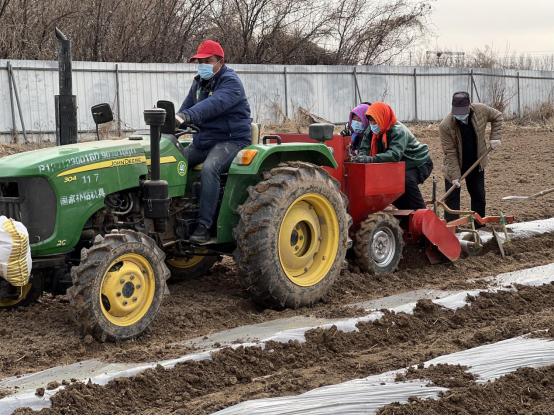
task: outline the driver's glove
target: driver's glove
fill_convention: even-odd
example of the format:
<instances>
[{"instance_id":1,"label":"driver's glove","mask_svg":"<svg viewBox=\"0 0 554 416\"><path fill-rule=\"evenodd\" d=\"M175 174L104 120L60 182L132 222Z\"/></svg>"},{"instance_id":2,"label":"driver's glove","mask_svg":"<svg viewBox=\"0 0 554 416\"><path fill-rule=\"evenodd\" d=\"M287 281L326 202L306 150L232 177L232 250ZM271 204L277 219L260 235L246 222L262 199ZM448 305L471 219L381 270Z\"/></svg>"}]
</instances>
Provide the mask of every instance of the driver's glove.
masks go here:
<instances>
[{"instance_id":1,"label":"driver's glove","mask_svg":"<svg viewBox=\"0 0 554 416\"><path fill-rule=\"evenodd\" d=\"M178 112L180 113L176 113L175 117L176 121L176 126L179 127L183 124L191 124L192 120L190 116L186 113L184 113Z\"/></svg>"}]
</instances>

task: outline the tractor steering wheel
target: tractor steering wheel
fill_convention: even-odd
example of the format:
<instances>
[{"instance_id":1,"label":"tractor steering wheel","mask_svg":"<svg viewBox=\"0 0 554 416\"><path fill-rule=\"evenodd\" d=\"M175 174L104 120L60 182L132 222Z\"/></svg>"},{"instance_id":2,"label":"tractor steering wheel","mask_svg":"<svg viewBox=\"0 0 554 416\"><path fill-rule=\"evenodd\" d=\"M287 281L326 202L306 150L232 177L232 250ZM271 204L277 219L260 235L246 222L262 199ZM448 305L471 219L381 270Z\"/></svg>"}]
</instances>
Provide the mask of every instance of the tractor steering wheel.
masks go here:
<instances>
[{"instance_id":1,"label":"tractor steering wheel","mask_svg":"<svg viewBox=\"0 0 554 416\"><path fill-rule=\"evenodd\" d=\"M185 129L178 128L176 129L174 134L176 138L186 134L195 134L199 132L200 131L199 127L193 124L189 124L188 126L187 124Z\"/></svg>"}]
</instances>

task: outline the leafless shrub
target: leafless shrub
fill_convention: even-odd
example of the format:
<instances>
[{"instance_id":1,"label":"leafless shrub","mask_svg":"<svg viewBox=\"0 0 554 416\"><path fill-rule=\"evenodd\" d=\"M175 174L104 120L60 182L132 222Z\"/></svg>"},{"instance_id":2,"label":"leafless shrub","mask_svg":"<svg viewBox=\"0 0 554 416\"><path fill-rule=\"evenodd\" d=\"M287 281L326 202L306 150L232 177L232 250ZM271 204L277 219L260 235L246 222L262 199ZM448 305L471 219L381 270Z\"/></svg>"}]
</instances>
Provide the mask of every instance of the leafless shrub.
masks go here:
<instances>
[{"instance_id":1,"label":"leafless shrub","mask_svg":"<svg viewBox=\"0 0 554 416\"><path fill-rule=\"evenodd\" d=\"M489 105L499 111L504 113L507 109L511 101L516 94L508 90L506 83L504 78L495 78L490 81L488 88L489 90Z\"/></svg>"},{"instance_id":2,"label":"leafless shrub","mask_svg":"<svg viewBox=\"0 0 554 416\"><path fill-rule=\"evenodd\" d=\"M530 109L526 109L523 115L519 120L521 124L530 124L537 123L541 125L545 125L554 126L554 101L550 98L549 100L538 105Z\"/></svg>"}]
</instances>

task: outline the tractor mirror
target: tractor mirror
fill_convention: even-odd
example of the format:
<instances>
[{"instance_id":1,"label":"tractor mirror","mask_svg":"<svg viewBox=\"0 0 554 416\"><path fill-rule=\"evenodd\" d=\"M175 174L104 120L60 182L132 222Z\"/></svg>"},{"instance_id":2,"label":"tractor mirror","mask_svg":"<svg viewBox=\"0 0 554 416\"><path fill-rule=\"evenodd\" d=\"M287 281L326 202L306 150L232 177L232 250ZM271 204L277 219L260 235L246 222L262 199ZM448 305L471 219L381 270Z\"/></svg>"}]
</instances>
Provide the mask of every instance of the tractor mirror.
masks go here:
<instances>
[{"instance_id":1,"label":"tractor mirror","mask_svg":"<svg viewBox=\"0 0 554 416\"><path fill-rule=\"evenodd\" d=\"M161 129L161 133L168 134L175 134L176 126L175 111L174 104L170 101L160 100L156 103L156 107L166 110L166 116L165 121Z\"/></svg>"},{"instance_id":2,"label":"tractor mirror","mask_svg":"<svg viewBox=\"0 0 554 416\"><path fill-rule=\"evenodd\" d=\"M309 137L314 140L323 141L331 140L333 136L334 129L334 125L326 123L315 123L309 125Z\"/></svg>"},{"instance_id":3,"label":"tractor mirror","mask_svg":"<svg viewBox=\"0 0 554 416\"><path fill-rule=\"evenodd\" d=\"M91 107L92 116L96 125L102 124L113 121L113 114L110 105L106 103L101 103L103 104L98 104Z\"/></svg>"}]
</instances>

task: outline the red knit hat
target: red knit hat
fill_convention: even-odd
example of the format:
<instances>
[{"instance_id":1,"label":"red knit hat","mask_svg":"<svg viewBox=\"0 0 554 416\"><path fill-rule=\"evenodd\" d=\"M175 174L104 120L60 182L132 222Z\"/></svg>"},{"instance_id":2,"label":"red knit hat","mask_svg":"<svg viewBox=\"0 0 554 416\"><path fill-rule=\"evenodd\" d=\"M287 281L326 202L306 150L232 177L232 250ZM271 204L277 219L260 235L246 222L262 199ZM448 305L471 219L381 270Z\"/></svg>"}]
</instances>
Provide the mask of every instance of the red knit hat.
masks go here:
<instances>
[{"instance_id":1,"label":"red knit hat","mask_svg":"<svg viewBox=\"0 0 554 416\"><path fill-rule=\"evenodd\" d=\"M197 49L196 54L192 56L189 60L189 62L195 59L200 59L207 58L211 56L216 56L224 58L224 51L222 47L218 42L208 39L201 42Z\"/></svg>"}]
</instances>

